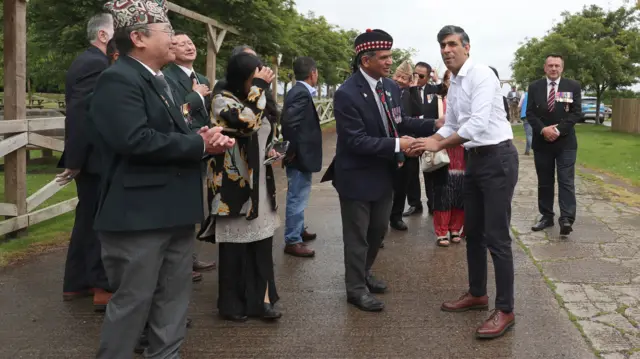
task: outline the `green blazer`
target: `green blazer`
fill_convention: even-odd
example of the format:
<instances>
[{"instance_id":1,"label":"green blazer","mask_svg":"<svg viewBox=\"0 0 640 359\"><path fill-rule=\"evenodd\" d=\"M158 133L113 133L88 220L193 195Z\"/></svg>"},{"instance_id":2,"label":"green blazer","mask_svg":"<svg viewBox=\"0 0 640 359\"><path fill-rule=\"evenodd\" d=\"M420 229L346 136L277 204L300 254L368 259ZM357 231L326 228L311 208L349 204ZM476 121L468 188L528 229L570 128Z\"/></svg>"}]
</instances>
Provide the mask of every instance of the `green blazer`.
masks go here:
<instances>
[{"instance_id":1,"label":"green blazer","mask_svg":"<svg viewBox=\"0 0 640 359\"><path fill-rule=\"evenodd\" d=\"M204 152L204 143L202 138L190 129L180 111L169 99L165 90L151 72L136 60L127 56L121 56L116 63L104 71L98 80L91 101L88 119L95 135L96 145L101 154L103 174L101 180L98 207L94 223L95 230L120 232L164 229L193 225L203 220L203 200L201 164Z\"/></svg>"},{"instance_id":2,"label":"green blazer","mask_svg":"<svg viewBox=\"0 0 640 359\"><path fill-rule=\"evenodd\" d=\"M192 90L193 82L179 66L175 64L168 64L162 72L173 82L173 90L178 96L180 100L176 99L176 102L184 101L178 105L189 104L190 128L195 131L204 126L210 126L211 120L210 121L211 103L212 100L210 95L204 97L204 102L199 94ZM210 87L210 82L206 77L196 72L197 77L199 82Z\"/></svg>"}]
</instances>

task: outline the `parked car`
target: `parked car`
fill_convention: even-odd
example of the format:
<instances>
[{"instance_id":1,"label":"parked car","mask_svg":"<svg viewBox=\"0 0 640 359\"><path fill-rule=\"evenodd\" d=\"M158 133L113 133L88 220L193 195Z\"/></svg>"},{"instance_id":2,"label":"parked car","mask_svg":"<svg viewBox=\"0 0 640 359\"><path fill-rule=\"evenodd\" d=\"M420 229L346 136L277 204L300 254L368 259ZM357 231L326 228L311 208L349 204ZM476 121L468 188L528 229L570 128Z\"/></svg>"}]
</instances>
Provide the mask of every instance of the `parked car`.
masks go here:
<instances>
[{"instance_id":1,"label":"parked car","mask_svg":"<svg viewBox=\"0 0 640 359\"><path fill-rule=\"evenodd\" d=\"M596 118L596 97L582 97L582 110L583 116L580 122L585 122L587 119L592 120L595 122ZM606 118L611 116L607 114L606 108L603 103L600 104L599 123L603 123Z\"/></svg>"}]
</instances>

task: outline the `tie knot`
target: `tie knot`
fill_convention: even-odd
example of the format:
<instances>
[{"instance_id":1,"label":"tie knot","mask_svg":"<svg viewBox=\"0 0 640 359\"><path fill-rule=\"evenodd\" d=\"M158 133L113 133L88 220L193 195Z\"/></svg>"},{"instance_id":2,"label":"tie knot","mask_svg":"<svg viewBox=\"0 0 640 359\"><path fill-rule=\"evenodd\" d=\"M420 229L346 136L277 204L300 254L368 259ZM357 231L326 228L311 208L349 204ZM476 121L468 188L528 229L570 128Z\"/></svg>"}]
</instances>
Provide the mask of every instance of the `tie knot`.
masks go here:
<instances>
[{"instance_id":1,"label":"tie knot","mask_svg":"<svg viewBox=\"0 0 640 359\"><path fill-rule=\"evenodd\" d=\"M378 81L376 84L376 90L380 91L381 89L382 91L383 87L382 81Z\"/></svg>"},{"instance_id":2,"label":"tie knot","mask_svg":"<svg viewBox=\"0 0 640 359\"><path fill-rule=\"evenodd\" d=\"M196 78L195 72L191 72L190 78L193 80L193 79L197 79Z\"/></svg>"},{"instance_id":3,"label":"tie knot","mask_svg":"<svg viewBox=\"0 0 640 359\"><path fill-rule=\"evenodd\" d=\"M557 82L553 81L549 84L553 87L555 87L556 83Z\"/></svg>"}]
</instances>

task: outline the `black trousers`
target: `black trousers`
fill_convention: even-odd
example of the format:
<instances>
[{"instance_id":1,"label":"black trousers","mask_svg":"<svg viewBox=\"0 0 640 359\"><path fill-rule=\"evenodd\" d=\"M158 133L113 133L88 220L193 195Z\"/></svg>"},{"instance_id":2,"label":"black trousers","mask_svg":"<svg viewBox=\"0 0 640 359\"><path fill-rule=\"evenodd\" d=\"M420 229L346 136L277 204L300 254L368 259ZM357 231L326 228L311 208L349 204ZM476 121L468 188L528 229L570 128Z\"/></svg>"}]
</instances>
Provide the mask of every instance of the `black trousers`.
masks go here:
<instances>
[{"instance_id":1,"label":"black trousers","mask_svg":"<svg viewBox=\"0 0 640 359\"><path fill-rule=\"evenodd\" d=\"M218 308L221 315L234 315L256 317L261 316L264 311L264 298L268 287L269 302L275 304L279 299L275 283L273 259L272 255L273 237L254 242L246 243L219 243L219 258L218 265L219 283Z\"/></svg>"},{"instance_id":2,"label":"black trousers","mask_svg":"<svg viewBox=\"0 0 640 359\"><path fill-rule=\"evenodd\" d=\"M101 258L101 245L93 228L95 212L97 208L100 176L82 171L75 180L79 202L78 202L75 213L75 221L71 236L66 260L63 287L63 292L76 292L94 288L110 291L108 282Z\"/></svg>"},{"instance_id":3,"label":"black trousers","mask_svg":"<svg viewBox=\"0 0 640 359\"><path fill-rule=\"evenodd\" d=\"M381 244L388 229L388 225L392 203L392 193L388 193L379 200L374 202L352 200L340 198L341 215L343 230L345 273L345 283L348 297L358 298L369 291L366 285L366 276L373 266Z\"/></svg>"},{"instance_id":4,"label":"black trousers","mask_svg":"<svg viewBox=\"0 0 640 359\"><path fill-rule=\"evenodd\" d=\"M558 187L558 199L560 210L559 222L567 221L573 225L576 215L575 173L575 165L577 154L577 150L538 151L537 149L534 153L534 159L538 182L538 205L540 213L544 218L553 220L554 216L554 198L555 174L557 169Z\"/></svg>"},{"instance_id":5,"label":"black trousers","mask_svg":"<svg viewBox=\"0 0 640 359\"><path fill-rule=\"evenodd\" d=\"M406 172L407 180L406 198L409 205L413 207L422 208L420 177L421 172L420 167L419 158L408 158L405 164L407 168ZM432 178L431 174L427 172L423 172L425 187L425 193L427 200L427 207L430 212L433 208L433 202L434 196Z\"/></svg>"},{"instance_id":6,"label":"black trousers","mask_svg":"<svg viewBox=\"0 0 640 359\"><path fill-rule=\"evenodd\" d=\"M464 205L465 217L464 228L467 238L467 250L468 272L470 287L469 292L474 296L485 296L487 291L487 248L491 255L495 270L496 290L495 308L507 312L512 312L514 304L514 267L512 254L510 225L511 217L511 204L518 177L519 160L517 150L510 140L496 145L469 150L464 181Z\"/></svg>"},{"instance_id":7,"label":"black trousers","mask_svg":"<svg viewBox=\"0 0 640 359\"><path fill-rule=\"evenodd\" d=\"M405 201L407 196L408 176L407 177L408 170L407 166L409 163L409 157L402 168L397 169L394 175L393 182L393 200L390 217L390 221L395 221L402 220L402 215L404 211L405 205Z\"/></svg>"}]
</instances>

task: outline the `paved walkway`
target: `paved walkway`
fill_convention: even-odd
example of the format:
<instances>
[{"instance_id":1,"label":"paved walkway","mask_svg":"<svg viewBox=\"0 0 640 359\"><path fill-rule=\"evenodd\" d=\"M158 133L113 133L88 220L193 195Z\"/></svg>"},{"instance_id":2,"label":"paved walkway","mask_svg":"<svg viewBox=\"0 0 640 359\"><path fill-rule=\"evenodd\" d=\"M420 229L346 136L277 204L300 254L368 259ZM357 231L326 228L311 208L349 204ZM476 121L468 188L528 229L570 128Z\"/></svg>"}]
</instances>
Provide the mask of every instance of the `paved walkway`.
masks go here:
<instances>
[{"instance_id":1,"label":"paved walkway","mask_svg":"<svg viewBox=\"0 0 640 359\"><path fill-rule=\"evenodd\" d=\"M388 306L383 313L364 313L347 305L344 291L340 216L336 193L330 184L318 184L320 175L316 175L307 216L308 229L320 235L312 246L318 251L315 259L293 258L282 254L282 228L277 232L274 247L276 277L284 317L276 325L253 321L242 324L224 322L216 318L217 272L206 273L204 281L195 285L190 314L194 322L183 349L183 358L405 358L567 358L584 359L597 357L572 320L576 320L597 351L611 353L608 358L627 358L632 349L640 347L637 324L638 319L638 265L637 210L618 207L598 195L598 189L579 183L580 215L572 239L560 241L557 234L531 234L528 230L535 218L535 180L531 158L521 156L521 177L514 205L514 221L522 246L515 245L517 325L502 338L491 341L473 340L474 328L487 316L486 311L456 314L440 312L441 301L459 296L467 281L464 244L442 249L436 246L430 217L410 217L408 232L391 232L374 268L378 275L388 281L391 292L381 296ZM61 282L65 253L63 249L0 271L0 358L92 358L98 345L101 315L92 312L90 300L67 303L61 301ZM217 255L216 246L199 243L197 247L201 259L214 259ZM325 133L325 169L334 150L335 134ZM281 205L285 188L282 171L278 170ZM490 279L491 300L495 292ZM551 290L547 282L556 288L558 296Z\"/></svg>"}]
</instances>

